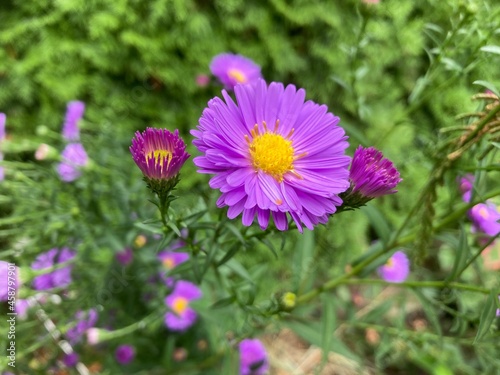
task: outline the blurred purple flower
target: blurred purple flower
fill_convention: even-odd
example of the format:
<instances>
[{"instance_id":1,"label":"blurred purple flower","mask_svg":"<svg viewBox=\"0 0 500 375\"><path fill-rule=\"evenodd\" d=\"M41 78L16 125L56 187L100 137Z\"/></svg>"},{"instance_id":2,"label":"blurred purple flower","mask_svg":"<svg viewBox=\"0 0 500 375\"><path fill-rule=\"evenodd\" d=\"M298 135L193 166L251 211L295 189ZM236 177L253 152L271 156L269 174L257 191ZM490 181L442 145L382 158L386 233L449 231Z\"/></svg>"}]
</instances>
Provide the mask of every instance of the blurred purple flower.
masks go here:
<instances>
[{"instance_id":1,"label":"blurred purple flower","mask_svg":"<svg viewBox=\"0 0 500 375\"><path fill-rule=\"evenodd\" d=\"M500 317L500 308L497 308L496 312L496 316L499 317ZM500 294L498 297L498 298L500 302Z\"/></svg>"},{"instance_id":2,"label":"blurred purple flower","mask_svg":"<svg viewBox=\"0 0 500 375\"><path fill-rule=\"evenodd\" d=\"M471 208L468 213L471 220L475 229L476 230L485 234L492 237L497 235L500 231L500 213L494 203L487 201L484 203L480 203L476 205Z\"/></svg>"},{"instance_id":3,"label":"blurred purple flower","mask_svg":"<svg viewBox=\"0 0 500 375\"><path fill-rule=\"evenodd\" d=\"M42 275L36 276L33 281L33 287L37 290L46 290L58 287L64 287L70 284L72 280L71 275L72 265L68 265L57 269ZM66 262L70 260L75 256L75 252L67 248L60 249L55 248L37 256L31 266L32 269L37 270L41 270L52 267L54 265Z\"/></svg>"},{"instance_id":4,"label":"blurred purple flower","mask_svg":"<svg viewBox=\"0 0 500 375\"><path fill-rule=\"evenodd\" d=\"M115 353L115 357L118 363L125 365L129 363L134 360L135 354L135 349L133 346L129 345L121 345L116 349Z\"/></svg>"},{"instance_id":5,"label":"blurred purple flower","mask_svg":"<svg viewBox=\"0 0 500 375\"><path fill-rule=\"evenodd\" d=\"M136 132L131 145L130 149L133 159L142 172L145 177L154 180L170 180L176 177L179 173L181 168L190 155L186 151L186 146L179 134L178 129L173 133L166 129L147 128L143 133Z\"/></svg>"},{"instance_id":6,"label":"blurred purple flower","mask_svg":"<svg viewBox=\"0 0 500 375\"><path fill-rule=\"evenodd\" d=\"M62 159L62 162L58 164L57 171L59 175L61 180L65 182L71 182L75 180L81 176L81 168L87 165L88 161L88 157L86 151L81 143L71 143L66 146L61 155Z\"/></svg>"},{"instance_id":7,"label":"blurred purple flower","mask_svg":"<svg viewBox=\"0 0 500 375\"><path fill-rule=\"evenodd\" d=\"M186 262L189 258L189 254L185 252L163 251L159 253L157 257L162 263L167 270L171 270L180 264Z\"/></svg>"},{"instance_id":8,"label":"blurred purple flower","mask_svg":"<svg viewBox=\"0 0 500 375\"><path fill-rule=\"evenodd\" d=\"M9 276L9 272L14 271L11 266L9 270L9 263L4 261L0 261L0 301L8 301L9 282L9 278L14 281L15 285L11 287L17 292L18 286L19 288L18 268L14 265L15 271L14 270L15 276Z\"/></svg>"},{"instance_id":9,"label":"blurred purple flower","mask_svg":"<svg viewBox=\"0 0 500 375\"><path fill-rule=\"evenodd\" d=\"M268 370L269 366L268 361L266 350L264 346L259 339L245 339L240 342L239 346L240 358L240 375L261 375L265 374Z\"/></svg>"},{"instance_id":10,"label":"blurred purple flower","mask_svg":"<svg viewBox=\"0 0 500 375\"><path fill-rule=\"evenodd\" d=\"M255 82L257 80L262 77L260 66L255 63L250 59L243 56L230 53L222 53L213 58L210 64L210 69L213 75L217 77L227 90L231 90L238 84L243 84Z\"/></svg>"},{"instance_id":11,"label":"blurred purple flower","mask_svg":"<svg viewBox=\"0 0 500 375\"><path fill-rule=\"evenodd\" d=\"M470 174L465 174L467 175L458 178L459 188L462 194L462 197L465 202L470 202L472 189L473 189L474 179L475 181L474 175Z\"/></svg>"},{"instance_id":12,"label":"blurred purple flower","mask_svg":"<svg viewBox=\"0 0 500 375\"><path fill-rule=\"evenodd\" d=\"M63 126L62 133L63 138L67 141L74 142L78 141L80 137L78 123L83 116L85 108L85 103L78 101L70 101L67 105L67 109L65 119Z\"/></svg>"},{"instance_id":13,"label":"blurred purple flower","mask_svg":"<svg viewBox=\"0 0 500 375\"><path fill-rule=\"evenodd\" d=\"M66 367L74 367L79 361L79 357L77 353L76 352L72 352L72 353L64 355L63 362L64 363Z\"/></svg>"},{"instance_id":14,"label":"blurred purple flower","mask_svg":"<svg viewBox=\"0 0 500 375\"><path fill-rule=\"evenodd\" d=\"M72 327L66 332L66 337L71 344L73 345L79 342L90 328L94 327L97 322L98 318L98 314L96 309L91 309L85 312L83 311L78 311L75 315L76 324Z\"/></svg>"},{"instance_id":15,"label":"blurred purple flower","mask_svg":"<svg viewBox=\"0 0 500 375\"><path fill-rule=\"evenodd\" d=\"M398 283L403 282L407 279L410 271L410 263L408 258L404 252L400 251L396 251L388 260L384 265L378 268L378 272L381 278L388 282Z\"/></svg>"},{"instance_id":16,"label":"blurred purple flower","mask_svg":"<svg viewBox=\"0 0 500 375\"><path fill-rule=\"evenodd\" d=\"M116 253L115 257L119 263L125 266L129 265L132 262L133 258L133 253L132 249L127 247L121 251Z\"/></svg>"},{"instance_id":17,"label":"blurred purple flower","mask_svg":"<svg viewBox=\"0 0 500 375\"><path fill-rule=\"evenodd\" d=\"M402 180L398 171L390 160L384 158L382 153L373 147L365 148L359 146L354 153L350 170L350 177L352 194L359 194L364 197L371 199L385 195L396 193L395 187Z\"/></svg>"},{"instance_id":18,"label":"blurred purple flower","mask_svg":"<svg viewBox=\"0 0 500 375\"><path fill-rule=\"evenodd\" d=\"M210 78L208 75L204 74L200 74L196 76L196 85L200 87L206 87L210 82Z\"/></svg>"},{"instance_id":19,"label":"blurred purple flower","mask_svg":"<svg viewBox=\"0 0 500 375\"><path fill-rule=\"evenodd\" d=\"M174 289L170 295L166 297L165 302L171 311L167 312L165 316L165 324L170 330L177 331L184 331L194 324L197 318L197 314L193 309L189 307L189 303L193 300L201 298L202 294L201 290L195 285L187 281L180 280L175 283Z\"/></svg>"},{"instance_id":20,"label":"blurred purple flower","mask_svg":"<svg viewBox=\"0 0 500 375\"><path fill-rule=\"evenodd\" d=\"M17 299L15 305L15 311L20 319L24 319L27 317L27 313L30 306L28 300L24 299Z\"/></svg>"}]
</instances>

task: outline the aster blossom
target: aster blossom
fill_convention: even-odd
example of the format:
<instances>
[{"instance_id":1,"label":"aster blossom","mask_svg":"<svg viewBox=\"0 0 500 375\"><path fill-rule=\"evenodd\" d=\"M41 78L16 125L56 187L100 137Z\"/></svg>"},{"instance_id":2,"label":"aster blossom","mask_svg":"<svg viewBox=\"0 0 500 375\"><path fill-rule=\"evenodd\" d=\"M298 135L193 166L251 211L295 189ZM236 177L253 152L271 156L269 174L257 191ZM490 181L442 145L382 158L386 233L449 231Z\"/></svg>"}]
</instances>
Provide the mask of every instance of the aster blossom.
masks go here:
<instances>
[{"instance_id":1,"label":"aster blossom","mask_svg":"<svg viewBox=\"0 0 500 375\"><path fill-rule=\"evenodd\" d=\"M66 336L72 345L78 342L83 338L85 334L90 328L94 327L97 322L98 318L98 314L96 309L91 309L86 312L82 311L78 311L75 315L76 324L66 332Z\"/></svg>"},{"instance_id":2,"label":"aster blossom","mask_svg":"<svg viewBox=\"0 0 500 375\"><path fill-rule=\"evenodd\" d=\"M58 164L57 171L61 180L65 182L71 182L77 179L81 176L81 169L88 164L88 157L86 151L81 143L68 143L65 148L61 154L62 162Z\"/></svg>"},{"instance_id":3,"label":"aster blossom","mask_svg":"<svg viewBox=\"0 0 500 375\"><path fill-rule=\"evenodd\" d=\"M184 331L193 325L197 319L197 313L188 305L192 301L202 297L202 292L196 285L184 280L180 280L175 283L174 289L169 296L166 297L165 302L169 309L165 316L165 324L170 330L177 331Z\"/></svg>"},{"instance_id":4,"label":"aster blossom","mask_svg":"<svg viewBox=\"0 0 500 375\"><path fill-rule=\"evenodd\" d=\"M67 265L67 266L54 270L54 271L37 276L33 280L33 287L37 290L46 290L58 287L64 287L70 284L72 280L71 275L72 265ZM75 256L75 252L67 248L58 249L54 248L38 256L31 265L31 268L35 270L41 270L49 268L59 263L63 263L69 261Z\"/></svg>"},{"instance_id":5,"label":"aster blossom","mask_svg":"<svg viewBox=\"0 0 500 375\"><path fill-rule=\"evenodd\" d=\"M248 58L238 54L227 53L223 53L215 56L210 63L210 70L213 75L217 77L227 90L231 90L238 84L244 84L254 82L262 77L260 66Z\"/></svg>"},{"instance_id":6,"label":"aster blossom","mask_svg":"<svg viewBox=\"0 0 500 375\"><path fill-rule=\"evenodd\" d=\"M178 182L179 173L181 168L190 155L186 151L186 146L177 129L172 133L166 129L147 128L144 132L136 132L131 145L130 150L134 161L143 173L145 181L148 183L148 187L162 199L166 200L170 192Z\"/></svg>"},{"instance_id":7,"label":"aster blossom","mask_svg":"<svg viewBox=\"0 0 500 375\"><path fill-rule=\"evenodd\" d=\"M402 251L396 251L387 261L385 264L378 268L378 273L385 281L390 282L397 283L404 282L407 278L409 274L410 270L410 263L408 258L406 254Z\"/></svg>"},{"instance_id":8,"label":"aster blossom","mask_svg":"<svg viewBox=\"0 0 500 375\"><path fill-rule=\"evenodd\" d=\"M78 101L70 101L67 105L67 109L63 126L62 133L63 138L68 141L73 142L78 141L80 137L80 133L78 123L83 116L85 108L85 103Z\"/></svg>"},{"instance_id":9,"label":"aster blossom","mask_svg":"<svg viewBox=\"0 0 500 375\"><path fill-rule=\"evenodd\" d=\"M218 207L229 206L227 215L231 220L242 213L242 223L247 226L251 225L256 217L261 228L267 229L271 215L278 230L286 230L288 226L287 215L291 216L301 232L303 225L310 229L319 223L326 223L330 214L336 213L336 206L343 204L339 194L349 187L348 174L349 157L344 154L348 145L344 130L338 126L339 118L328 112L327 107L305 100L305 90L273 82L268 87L263 79L254 84L240 85L235 86L236 104L225 90L221 91L225 101L217 97L209 101L200 119L198 128L190 133L197 138L193 143L203 155L194 159L198 172L215 175L209 182L210 187L220 190L222 194L217 202Z\"/></svg>"},{"instance_id":10,"label":"aster blossom","mask_svg":"<svg viewBox=\"0 0 500 375\"><path fill-rule=\"evenodd\" d=\"M469 210L468 214L473 224L475 230L483 233L489 236L494 237L500 233L500 213L494 203L490 201L486 201L485 203L480 203L474 206Z\"/></svg>"},{"instance_id":11,"label":"aster blossom","mask_svg":"<svg viewBox=\"0 0 500 375\"><path fill-rule=\"evenodd\" d=\"M133 346L124 344L119 346L118 346L115 352L115 357L118 363L125 365L128 364L133 361L133 360L135 356L135 349Z\"/></svg>"},{"instance_id":12,"label":"aster blossom","mask_svg":"<svg viewBox=\"0 0 500 375\"><path fill-rule=\"evenodd\" d=\"M389 194L393 194L397 192L394 187L402 180L398 171L390 160L383 157L383 153L373 147L365 148L359 145L354 153L351 165L349 178L350 182L350 189L340 196L345 200L344 209L349 208L357 208L362 206L374 198Z\"/></svg>"},{"instance_id":13,"label":"aster blossom","mask_svg":"<svg viewBox=\"0 0 500 375\"><path fill-rule=\"evenodd\" d=\"M9 289L17 291L19 285L18 270L17 266L11 266L8 262L0 261L0 301L7 301L9 296Z\"/></svg>"},{"instance_id":14,"label":"aster blossom","mask_svg":"<svg viewBox=\"0 0 500 375\"><path fill-rule=\"evenodd\" d=\"M267 355L265 348L261 341L257 339L245 339L240 342L239 346L240 360L240 375L262 375L267 372L269 367Z\"/></svg>"}]
</instances>

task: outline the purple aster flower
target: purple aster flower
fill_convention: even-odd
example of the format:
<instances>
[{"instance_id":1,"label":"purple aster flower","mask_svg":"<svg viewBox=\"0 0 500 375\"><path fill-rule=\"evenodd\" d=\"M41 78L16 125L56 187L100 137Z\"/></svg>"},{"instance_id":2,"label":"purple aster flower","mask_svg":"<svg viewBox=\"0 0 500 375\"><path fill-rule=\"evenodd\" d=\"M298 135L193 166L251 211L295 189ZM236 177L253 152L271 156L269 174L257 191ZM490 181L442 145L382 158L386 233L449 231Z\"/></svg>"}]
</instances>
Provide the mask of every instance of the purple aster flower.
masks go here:
<instances>
[{"instance_id":1,"label":"purple aster flower","mask_svg":"<svg viewBox=\"0 0 500 375\"><path fill-rule=\"evenodd\" d=\"M85 103L78 101L72 101L67 104L67 109L64 123L62 131L62 135L65 140L72 142L78 141L80 136L79 130L78 123L83 116L85 108Z\"/></svg>"},{"instance_id":2,"label":"purple aster flower","mask_svg":"<svg viewBox=\"0 0 500 375\"><path fill-rule=\"evenodd\" d=\"M500 231L500 213L495 205L490 200L484 203L480 203L472 207L468 214L472 222L474 227L477 231L482 232L489 236L496 236Z\"/></svg>"},{"instance_id":3,"label":"purple aster flower","mask_svg":"<svg viewBox=\"0 0 500 375\"><path fill-rule=\"evenodd\" d=\"M118 262L123 265L126 266L132 262L133 258L133 252L131 248L126 248L121 251L116 253L115 256Z\"/></svg>"},{"instance_id":4,"label":"purple aster flower","mask_svg":"<svg viewBox=\"0 0 500 375\"><path fill-rule=\"evenodd\" d=\"M197 313L188 305L191 301L202 297L202 292L197 286L187 281L180 280L175 283L174 289L170 295L166 297L165 302L171 311L167 312L165 316L165 324L170 330L177 331L184 331L194 324L197 318Z\"/></svg>"},{"instance_id":5,"label":"purple aster flower","mask_svg":"<svg viewBox=\"0 0 500 375\"><path fill-rule=\"evenodd\" d=\"M147 128L143 133L136 132L131 145L130 150L134 160L146 178L156 180L168 180L172 179L178 175L181 168L190 155L186 151L186 146L179 134L178 129L173 133L166 129Z\"/></svg>"},{"instance_id":6,"label":"purple aster flower","mask_svg":"<svg viewBox=\"0 0 500 375\"><path fill-rule=\"evenodd\" d=\"M200 87L206 87L210 82L210 78L208 75L204 74L200 74L196 76L196 85Z\"/></svg>"},{"instance_id":7,"label":"purple aster flower","mask_svg":"<svg viewBox=\"0 0 500 375\"><path fill-rule=\"evenodd\" d=\"M371 199L385 195L396 193L395 187L402 180L398 171L390 160L384 158L382 153L373 147L365 148L360 146L355 150L351 166L349 179L351 183L351 187L345 195L346 205L357 207L363 205Z\"/></svg>"},{"instance_id":8,"label":"purple aster flower","mask_svg":"<svg viewBox=\"0 0 500 375\"><path fill-rule=\"evenodd\" d=\"M81 176L81 168L87 165L88 161L88 157L86 151L81 143L71 143L66 146L61 155L62 158L62 162L58 164L57 171L59 175L61 180L67 182L71 182L75 180Z\"/></svg>"},{"instance_id":9,"label":"purple aster flower","mask_svg":"<svg viewBox=\"0 0 500 375\"><path fill-rule=\"evenodd\" d=\"M396 251L387 261L384 265L378 268L378 272L380 276L383 279L388 282L398 283L403 282L407 279L410 269L410 263L408 258L404 252L400 251Z\"/></svg>"},{"instance_id":10,"label":"purple aster flower","mask_svg":"<svg viewBox=\"0 0 500 375\"><path fill-rule=\"evenodd\" d=\"M27 313L30 306L28 300L22 299L17 299L15 305L15 311L20 319L24 319L27 317Z\"/></svg>"},{"instance_id":11,"label":"purple aster flower","mask_svg":"<svg viewBox=\"0 0 500 375\"><path fill-rule=\"evenodd\" d=\"M264 345L257 339L245 339L240 342L239 346L240 358L240 375L262 375L267 372L269 367L267 355Z\"/></svg>"},{"instance_id":12,"label":"purple aster flower","mask_svg":"<svg viewBox=\"0 0 500 375\"><path fill-rule=\"evenodd\" d=\"M129 345L121 345L116 349L115 353L115 357L118 363L125 365L129 363L134 360L135 354L135 350L133 346Z\"/></svg>"},{"instance_id":13,"label":"purple aster flower","mask_svg":"<svg viewBox=\"0 0 500 375\"><path fill-rule=\"evenodd\" d=\"M170 270L174 268L180 264L186 262L189 258L189 254L184 252L164 251L163 251L159 253L158 254L157 258L160 260L167 270Z\"/></svg>"},{"instance_id":14,"label":"purple aster flower","mask_svg":"<svg viewBox=\"0 0 500 375\"><path fill-rule=\"evenodd\" d=\"M229 53L222 53L213 58L210 65L210 69L213 75L217 77L227 90L231 90L238 84L243 84L255 82L262 77L261 74L260 66L256 64L251 60L241 55L237 55Z\"/></svg>"},{"instance_id":15,"label":"purple aster flower","mask_svg":"<svg viewBox=\"0 0 500 375\"><path fill-rule=\"evenodd\" d=\"M79 342L90 328L94 327L98 319L98 315L97 310L91 309L85 312L83 311L78 311L75 315L76 324L72 327L66 332L66 336L69 342L73 345Z\"/></svg>"},{"instance_id":16,"label":"purple aster flower","mask_svg":"<svg viewBox=\"0 0 500 375\"><path fill-rule=\"evenodd\" d=\"M19 284L18 273L18 268L15 266L10 266L8 262L0 261L0 301L8 301L9 292L9 286L17 292ZM8 285L13 282L15 285Z\"/></svg>"},{"instance_id":17,"label":"purple aster flower","mask_svg":"<svg viewBox=\"0 0 500 375\"><path fill-rule=\"evenodd\" d=\"M497 308L496 312L496 316L499 317L500 317L500 308ZM500 294L498 297L498 298L500 302Z\"/></svg>"},{"instance_id":18,"label":"purple aster flower","mask_svg":"<svg viewBox=\"0 0 500 375\"><path fill-rule=\"evenodd\" d=\"M63 357L63 362L66 367L74 367L79 361L79 357L77 353L73 352L69 354L65 354L64 359Z\"/></svg>"},{"instance_id":19,"label":"purple aster flower","mask_svg":"<svg viewBox=\"0 0 500 375\"><path fill-rule=\"evenodd\" d=\"M250 226L256 216L261 229L267 229L271 215L278 230L286 230L288 226L287 213L291 216L302 233L302 224L311 229L319 223L326 223L330 214L334 214L343 201L338 195L349 187L348 174L349 157L343 154L348 146L344 130L338 126L339 118L328 112L325 105L319 105L311 101L304 102L305 90L273 82L268 87L262 79L255 84L237 85L235 91L237 103L223 90L222 94L226 102L217 97L210 100L199 121L198 129L191 132L197 139L193 143L203 155L194 159L200 173L215 174L209 183L210 187L219 189L222 193L216 204L220 207L229 206L227 215L231 220L241 214L243 225Z\"/></svg>"},{"instance_id":20,"label":"purple aster flower","mask_svg":"<svg viewBox=\"0 0 500 375\"><path fill-rule=\"evenodd\" d=\"M463 200L466 202L470 202L472 189L473 189L474 179L475 181L474 175L470 174L466 174L465 176L458 178L459 188L462 194Z\"/></svg>"},{"instance_id":21,"label":"purple aster flower","mask_svg":"<svg viewBox=\"0 0 500 375\"><path fill-rule=\"evenodd\" d=\"M69 265L35 277L33 281L33 287L37 290L46 290L58 287L64 287L70 284L72 280L71 275L72 265ZM75 256L75 252L67 248L60 249L55 248L39 255L34 261L31 266L32 269L37 270L41 270L49 268L59 263L63 263L69 261Z\"/></svg>"}]
</instances>

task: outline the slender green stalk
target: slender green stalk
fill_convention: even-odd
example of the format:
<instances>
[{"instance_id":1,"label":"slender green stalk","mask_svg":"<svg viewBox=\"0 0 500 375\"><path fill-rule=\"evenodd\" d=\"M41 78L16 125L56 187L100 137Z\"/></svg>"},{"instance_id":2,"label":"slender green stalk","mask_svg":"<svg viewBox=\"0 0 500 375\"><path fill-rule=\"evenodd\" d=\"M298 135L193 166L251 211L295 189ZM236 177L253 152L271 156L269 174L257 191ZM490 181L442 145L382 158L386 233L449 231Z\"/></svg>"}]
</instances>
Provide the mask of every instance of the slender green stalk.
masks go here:
<instances>
[{"instance_id":1,"label":"slender green stalk","mask_svg":"<svg viewBox=\"0 0 500 375\"><path fill-rule=\"evenodd\" d=\"M409 281L398 283L392 283L379 279L350 279L339 283L339 284L358 285L362 284L377 285L400 287L423 288L451 288L480 293L485 294L489 294L491 290L487 289L478 287L471 285L453 282L437 281Z\"/></svg>"}]
</instances>

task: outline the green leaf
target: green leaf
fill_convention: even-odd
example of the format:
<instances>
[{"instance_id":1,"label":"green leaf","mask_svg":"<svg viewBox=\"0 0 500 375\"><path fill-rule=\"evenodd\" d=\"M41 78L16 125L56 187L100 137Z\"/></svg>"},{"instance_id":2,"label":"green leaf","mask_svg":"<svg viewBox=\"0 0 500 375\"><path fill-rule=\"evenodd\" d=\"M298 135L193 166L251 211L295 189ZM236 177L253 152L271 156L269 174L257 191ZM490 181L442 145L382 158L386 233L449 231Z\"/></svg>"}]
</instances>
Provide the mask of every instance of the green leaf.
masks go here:
<instances>
[{"instance_id":1,"label":"green leaf","mask_svg":"<svg viewBox=\"0 0 500 375\"><path fill-rule=\"evenodd\" d=\"M455 279L461 272L465 264L470 252L467 239L467 234L462 224L460 230L458 244L454 259L454 263L450 274L445 281L451 281Z\"/></svg>"},{"instance_id":2,"label":"green leaf","mask_svg":"<svg viewBox=\"0 0 500 375\"><path fill-rule=\"evenodd\" d=\"M412 289L413 293L417 296L424 311L428 319L436 332L441 336L442 334L441 325L436 311L433 307L433 301L431 301L429 297L425 296L420 290L416 289Z\"/></svg>"},{"instance_id":3,"label":"green leaf","mask_svg":"<svg viewBox=\"0 0 500 375\"><path fill-rule=\"evenodd\" d=\"M484 306L482 313L481 313L479 325L477 333L473 343L480 341L488 332L492 323L496 316L495 311L496 313L496 308L498 301L498 292L492 290L486 300Z\"/></svg>"},{"instance_id":4,"label":"green leaf","mask_svg":"<svg viewBox=\"0 0 500 375\"><path fill-rule=\"evenodd\" d=\"M500 55L500 46L492 45L487 45L480 48L480 50L484 52L497 54Z\"/></svg>"},{"instance_id":5,"label":"green leaf","mask_svg":"<svg viewBox=\"0 0 500 375\"><path fill-rule=\"evenodd\" d=\"M500 96L499 91L495 85L489 82L482 80L477 80L473 82L474 85L478 85L483 87L493 92L495 95Z\"/></svg>"},{"instance_id":6,"label":"green leaf","mask_svg":"<svg viewBox=\"0 0 500 375\"><path fill-rule=\"evenodd\" d=\"M302 282L305 278L308 278L311 273L311 269L313 266L314 249L315 245L314 235L312 231L305 230L302 236L300 236L294 250L293 263L292 262L293 286L294 290L298 291L300 289Z\"/></svg>"},{"instance_id":7,"label":"green leaf","mask_svg":"<svg viewBox=\"0 0 500 375\"><path fill-rule=\"evenodd\" d=\"M323 294L322 298L323 302L322 330L321 348L322 350L322 364L326 363L331 346L332 341L336 324L336 319L333 298L332 294Z\"/></svg>"},{"instance_id":8,"label":"green leaf","mask_svg":"<svg viewBox=\"0 0 500 375\"><path fill-rule=\"evenodd\" d=\"M361 209L368 218L371 225L374 229L377 235L381 238L384 243L388 241L391 233L391 229L389 224L384 216L375 206L369 205L370 206L365 206L361 208Z\"/></svg>"},{"instance_id":9,"label":"green leaf","mask_svg":"<svg viewBox=\"0 0 500 375\"><path fill-rule=\"evenodd\" d=\"M232 258L241 248L241 244L237 243L236 243L229 249L221 260L217 263L217 267L219 267L224 264Z\"/></svg>"},{"instance_id":10,"label":"green leaf","mask_svg":"<svg viewBox=\"0 0 500 375\"><path fill-rule=\"evenodd\" d=\"M211 307L212 309L216 309L220 308L225 307L232 304L236 299L235 296L228 296L230 297L223 298L215 302Z\"/></svg>"}]
</instances>

